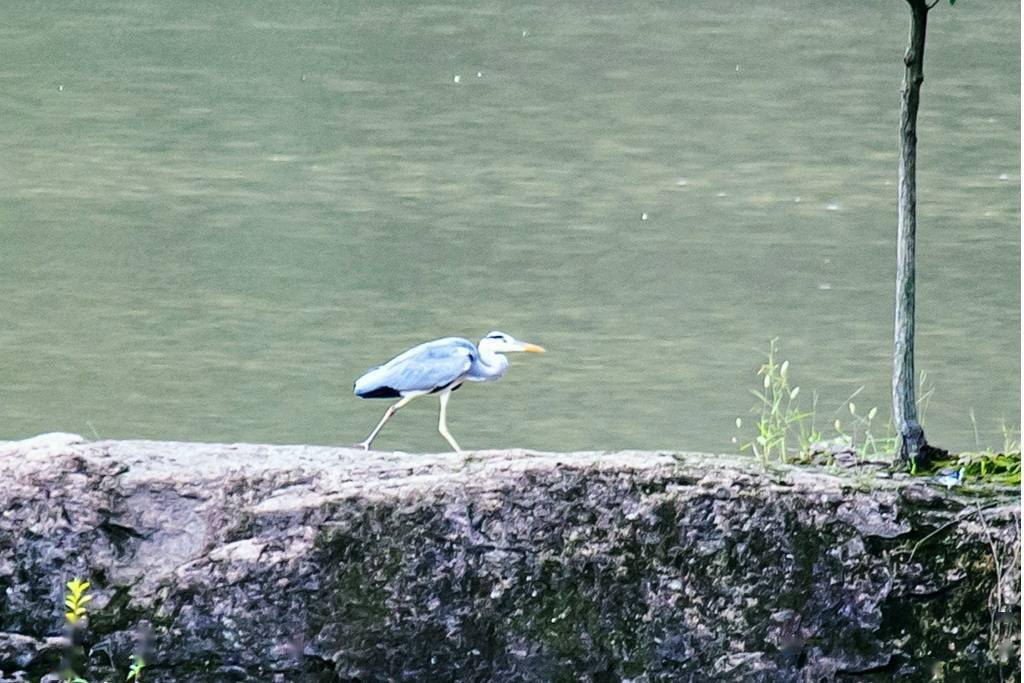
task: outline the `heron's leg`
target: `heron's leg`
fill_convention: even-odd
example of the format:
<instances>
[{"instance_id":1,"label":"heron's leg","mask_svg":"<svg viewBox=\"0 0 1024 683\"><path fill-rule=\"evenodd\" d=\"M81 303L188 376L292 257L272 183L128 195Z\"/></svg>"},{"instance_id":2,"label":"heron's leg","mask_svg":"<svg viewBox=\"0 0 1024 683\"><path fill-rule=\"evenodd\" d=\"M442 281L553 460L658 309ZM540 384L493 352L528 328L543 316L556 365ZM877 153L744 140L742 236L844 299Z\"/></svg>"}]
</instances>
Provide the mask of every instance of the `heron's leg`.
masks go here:
<instances>
[{"instance_id":1,"label":"heron's leg","mask_svg":"<svg viewBox=\"0 0 1024 683\"><path fill-rule=\"evenodd\" d=\"M420 394L413 394L404 397L387 409L382 419L367 437L355 446L368 451L372 442L381 430L386 422L402 407Z\"/></svg>"},{"instance_id":2,"label":"heron's leg","mask_svg":"<svg viewBox=\"0 0 1024 683\"><path fill-rule=\"evenodd\" d=\"M439 399L440 405L438 431L444 437L457 453L461 453L463 451L450 433L447 427L446 420L446 410L451 391L447 390L440 394Z\"/></svg>"}]
</instances>

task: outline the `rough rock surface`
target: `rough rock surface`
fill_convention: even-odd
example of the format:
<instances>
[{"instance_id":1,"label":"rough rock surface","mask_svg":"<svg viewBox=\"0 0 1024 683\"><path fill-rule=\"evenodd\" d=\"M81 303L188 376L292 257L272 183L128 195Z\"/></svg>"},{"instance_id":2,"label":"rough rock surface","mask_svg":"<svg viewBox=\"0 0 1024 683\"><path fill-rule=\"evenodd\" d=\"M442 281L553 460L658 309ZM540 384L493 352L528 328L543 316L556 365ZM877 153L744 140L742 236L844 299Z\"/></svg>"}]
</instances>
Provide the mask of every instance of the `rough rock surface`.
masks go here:
<instances>
[{"instance_id":1,"label":"rough rock surface","mask_svg":"<svg viewBox=\"0 0 1024 683\"><path fill-rule=\"evenodd\" d=\"M0 680L37 680L56 666L61 640L63 583L74 576L90 578L95 594L85 638L89 680L122 680L139 630L152 631L145 681L455 681L653 681L1012 680L1019 675L1019 497L972 497L904 479L792 468L764 470L748 458L643 452L587 453L480 452L471 456L383 453L324 447L168 443L133 441L87 443L72 435L47 435L29 441L0 443Z\"/></svg>"}]
</instances>

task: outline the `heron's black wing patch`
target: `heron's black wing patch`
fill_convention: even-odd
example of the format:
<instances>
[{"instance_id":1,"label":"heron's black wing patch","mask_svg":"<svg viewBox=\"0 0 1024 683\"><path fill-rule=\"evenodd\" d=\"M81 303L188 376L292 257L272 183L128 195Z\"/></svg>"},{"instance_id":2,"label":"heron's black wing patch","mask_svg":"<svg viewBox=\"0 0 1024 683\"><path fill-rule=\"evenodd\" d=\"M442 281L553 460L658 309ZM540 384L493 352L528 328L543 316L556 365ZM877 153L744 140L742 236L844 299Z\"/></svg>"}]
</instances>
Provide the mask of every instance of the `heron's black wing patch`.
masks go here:
<instances>
[{"instance_id":1,"label":"heron's black wing patch","mask_svg":"<svg viewBox=\"0 0 1024 683\"><path fill-rule=\"evenodd\" d=\"M401 393L392 387L386 386L381 386L366 392L357 394L362 398L372 399L379 398L397 398L401 397Z\"/></svg>"},{"instance_id":2,"label":"heron's black wing patch","mask_svg":"<svg viewBox=\"0 0 1024 683\"><path fill-rule=\"evenodd\" d=\"M450 388L452 392L456 390L462 386L462 381L460 380L455 383L437 387L430 391L431 394L435 394Z\"/></svg>"}]
</instances>

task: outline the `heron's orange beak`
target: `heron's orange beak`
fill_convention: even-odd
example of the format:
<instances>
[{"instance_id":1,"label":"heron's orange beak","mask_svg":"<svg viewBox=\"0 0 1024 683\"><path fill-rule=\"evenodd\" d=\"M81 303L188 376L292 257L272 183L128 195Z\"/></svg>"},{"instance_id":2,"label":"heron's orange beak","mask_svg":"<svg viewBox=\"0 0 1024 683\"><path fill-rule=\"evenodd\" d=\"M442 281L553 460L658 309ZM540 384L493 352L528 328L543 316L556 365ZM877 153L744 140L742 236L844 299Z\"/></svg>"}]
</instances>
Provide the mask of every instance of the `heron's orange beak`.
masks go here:
<instances>
[{"instance_id":1,"label":"heron's orange beak","mask_svg":"<svg viewBox=\"0 0 1024 683\"><path fill-rule=\"evenodd\" d=\"M526 352L539 353L544 353L545 349L538 345L530 343L523 343L522 351Z\"/></svg>"}]
</instances>

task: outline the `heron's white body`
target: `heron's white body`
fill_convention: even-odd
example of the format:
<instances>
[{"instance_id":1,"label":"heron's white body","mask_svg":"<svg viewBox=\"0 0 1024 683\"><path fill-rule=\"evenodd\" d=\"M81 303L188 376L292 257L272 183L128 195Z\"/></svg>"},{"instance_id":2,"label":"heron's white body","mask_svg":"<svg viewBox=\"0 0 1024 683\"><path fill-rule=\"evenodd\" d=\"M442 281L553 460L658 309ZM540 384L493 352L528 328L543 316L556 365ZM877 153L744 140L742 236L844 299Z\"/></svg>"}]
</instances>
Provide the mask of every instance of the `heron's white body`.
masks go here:
<instances>
[{"instance_id":1,"label":"heron's white body","mask_svg":"<svg viewBox=\"0 0 1024 683\"><path fill-rule=\"evenodd\" d=\"M439 431L457 452L461 450L448 431L446 425L446 406L451 393L466 381L481 382L494 381L504 376L510 364L504 353L520 351L544 352L542 348L536 345L518 341L505 333L492 332L475 345L465 338L449 337L424 343L410 349L382 365L369 370L354 382L354 393L361 398L400 398L386 413L378 425L360 445L368 450L373 440L390 417L400 408L413 399L431 393L439 393L440 405Z\"/></svg>"},{"instance_id":2,"label":"heron's white body","mask_svg":"<svg viewBox=\"0 0 1024 683\"><path fill-rule=\"evenodd\" d=\"M421 344L401 354L383 365L371 369L355 381L354 392L362 398L391 398L410 395L438 392L447 387L453 388L465 381L491 381L501 378L507 371L509 363L505 356L495 351L491 344L482 341L480 347L462 338L448 337Z\"/></svg>"}]
</instances>

